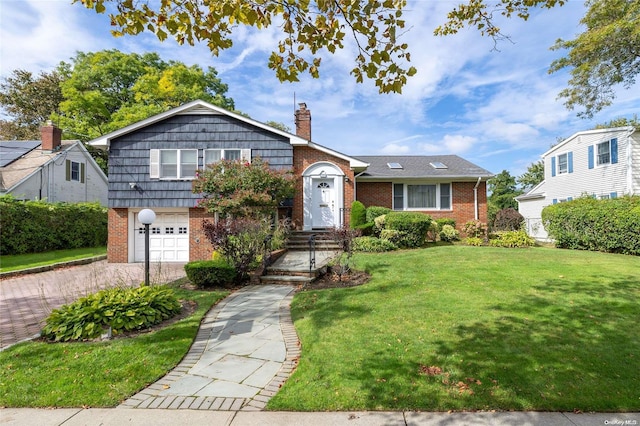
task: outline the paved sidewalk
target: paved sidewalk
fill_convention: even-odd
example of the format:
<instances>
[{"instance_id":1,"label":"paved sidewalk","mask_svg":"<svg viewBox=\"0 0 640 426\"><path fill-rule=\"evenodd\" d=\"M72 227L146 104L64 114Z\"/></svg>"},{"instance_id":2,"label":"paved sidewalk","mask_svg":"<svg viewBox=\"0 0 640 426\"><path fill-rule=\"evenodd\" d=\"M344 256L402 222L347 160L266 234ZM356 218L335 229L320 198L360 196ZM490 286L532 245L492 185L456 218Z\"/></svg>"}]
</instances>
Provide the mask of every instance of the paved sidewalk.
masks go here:
<instances>
[{"instance_id":1,"label":"paved sidewalk","mask_svg":"<svg viewBox=\"0 0 640 426\"><path fill-rule=\"evenodd\" d=\"M104 260L88 264L59 268L52 270L0 279L0 350L38 335L44 325L44 321L52 310L77 299L105 288L138 285L144 280L144 264L137 263L127 264L109 264ZM151 263L150 268L150 283L166 283L185 276L183 263Z\"/></svg>"},{"instance_id":2,"label":"paved sidewalk","mask_svg":"<svg viewBox=\"0 0 640 426\"><path fill-rule=\"evenodd\" d=\"M307 426L501 426L601 426L607 425L624 426L640 425L640 413L603 413L587 414L536 412L471 412L467 413L381 412L268 412L185 410L155 409L116 409L67 409L47 410L25 409L0 409L0 424L4 426L80 426L84 425L107 426L138 425L169 426L196 426L205 425L228 426L280 426L284 425Z\"/></svg>"}]
</instances>

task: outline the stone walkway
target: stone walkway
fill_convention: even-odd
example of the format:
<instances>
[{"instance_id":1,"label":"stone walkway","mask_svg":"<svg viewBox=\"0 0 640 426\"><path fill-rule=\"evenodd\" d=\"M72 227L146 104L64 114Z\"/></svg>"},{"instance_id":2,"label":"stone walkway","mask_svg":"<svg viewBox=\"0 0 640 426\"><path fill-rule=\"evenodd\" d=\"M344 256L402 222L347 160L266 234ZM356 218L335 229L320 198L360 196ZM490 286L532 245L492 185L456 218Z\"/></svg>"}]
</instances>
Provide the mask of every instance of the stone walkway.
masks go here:
<instances>
[{"instance_id":1,"label":"stone walkway","mask_svg":"<svg viewBox=\"0 0 640 426\"><path fill-rule=\"evenodd\" d=\"M167 375L121 404L122 408L139 408L217 410L261 410L287 379L296 366L300 355L299 341L290 316L289 307L294 291L292 286L252 285L237 291L214 307L205 317L194 342L188 353L179 365Z\"/></svg>"}]
</instances>

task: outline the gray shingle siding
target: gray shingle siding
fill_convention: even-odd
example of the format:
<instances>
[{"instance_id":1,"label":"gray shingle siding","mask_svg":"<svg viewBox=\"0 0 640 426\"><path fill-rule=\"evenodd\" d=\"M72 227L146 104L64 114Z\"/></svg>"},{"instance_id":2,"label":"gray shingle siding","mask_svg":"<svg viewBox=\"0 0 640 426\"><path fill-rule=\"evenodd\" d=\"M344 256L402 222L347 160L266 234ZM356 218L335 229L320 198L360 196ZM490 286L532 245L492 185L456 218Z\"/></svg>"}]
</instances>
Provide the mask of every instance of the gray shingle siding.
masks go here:
<instances>
[{"instance_id":1,"label":"gray shingle siding","mask_svg":"<svg viewBox=\"0 0 640 426\"><path fill-rule=\"evenodd\" d=\"M288 139L227 116L213 114L199 115L177 115L120 137L111 141L109 156L109 207L114 208L143 207L173 207L177 208L194 207L199 196L191 192L192 180L166 180L150 179L149 174L150 159L149 154L151 149L198 149L198 166L203 167L203 149L252 149L252 158L260 157L276 168L291 168L293 164L293 149ZM136 183L141 189L131 189L130 182Z\"/></svg>"}]
</instances>

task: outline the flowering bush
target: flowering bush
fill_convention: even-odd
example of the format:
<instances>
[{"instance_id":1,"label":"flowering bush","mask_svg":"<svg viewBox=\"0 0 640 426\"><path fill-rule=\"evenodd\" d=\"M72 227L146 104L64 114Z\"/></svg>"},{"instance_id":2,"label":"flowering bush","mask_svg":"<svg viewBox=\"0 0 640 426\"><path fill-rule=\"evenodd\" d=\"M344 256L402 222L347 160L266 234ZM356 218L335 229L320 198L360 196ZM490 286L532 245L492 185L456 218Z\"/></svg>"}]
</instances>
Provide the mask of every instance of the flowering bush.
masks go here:
<instances>
[{"instance_id":1,"label":"flowering bush","mask_svg":"<svg viewBox=\"0 0 640 426\"><path fill-rule=\"evenodd\" d=\"M193 183L193 193L202 193L202 197L198 202L198 206L205 208L210 212L239 217L258 217L266 215L274 211L281 202L293 195L295 180L292 170L278 170L270 168L268 163L255 157L251 163L239 161L223 160L207 166L205 170L199 170Z\"/></svg>"}]
</instances>

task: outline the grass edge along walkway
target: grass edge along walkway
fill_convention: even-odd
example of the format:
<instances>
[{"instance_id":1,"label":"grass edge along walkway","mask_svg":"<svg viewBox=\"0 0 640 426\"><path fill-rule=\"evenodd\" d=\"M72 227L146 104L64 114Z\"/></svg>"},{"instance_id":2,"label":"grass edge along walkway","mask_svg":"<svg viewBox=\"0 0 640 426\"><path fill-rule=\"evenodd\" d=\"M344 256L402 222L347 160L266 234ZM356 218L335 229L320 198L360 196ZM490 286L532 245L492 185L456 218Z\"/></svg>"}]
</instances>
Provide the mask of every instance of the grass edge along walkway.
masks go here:
<instances>
[{"instance_id":1,"label":"grass edge along walkway","mask_svg":"<svg viewBox=\"0 0 640 426\"><path fill-rule=\"evenodd\" d=\"M356 255L356 266L372 274L372 281L360 287L298 292L292 303L292 317L301 341L302 355L297 370L268 405L269 410L313 411L318 410L419 410L431 411L492 410L579 411L640 411L640 327L640 311L636 301L640 299L640 257L544 248L524 249L454 246L443 246L418 250Z\"/></svg>"},{"instance_id":2,"label":"grass edge along walkway","mask_svg":"<svg viewBox=\"0 0 640 426\"><path fill-rule=\"evenodd\" d=\"M228 295L229 291L213 291L185 290L177 287L184 279L172 284L178 298L195 301L198 308L191 315L157 331L105 341L74 343L48 343L37 341L21 343L0 352L0 407L113 407L164 375L176 366L188 351L198 331L201 319L211 307Z\"/></svg>"}]
</instances>

